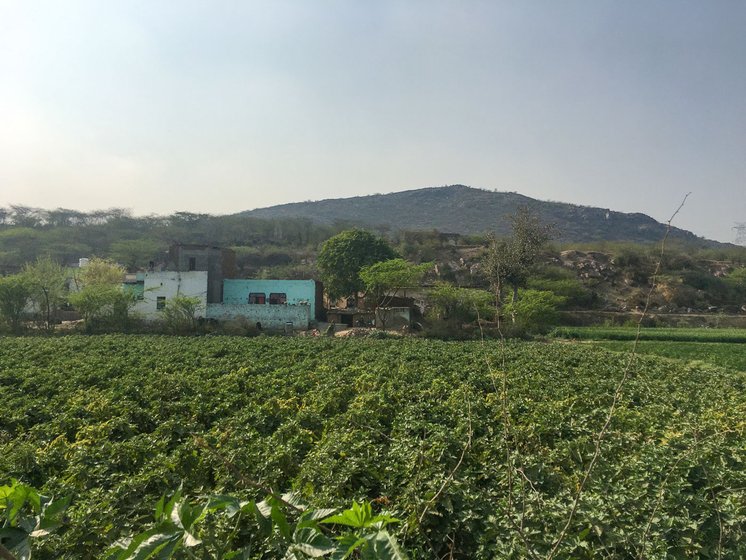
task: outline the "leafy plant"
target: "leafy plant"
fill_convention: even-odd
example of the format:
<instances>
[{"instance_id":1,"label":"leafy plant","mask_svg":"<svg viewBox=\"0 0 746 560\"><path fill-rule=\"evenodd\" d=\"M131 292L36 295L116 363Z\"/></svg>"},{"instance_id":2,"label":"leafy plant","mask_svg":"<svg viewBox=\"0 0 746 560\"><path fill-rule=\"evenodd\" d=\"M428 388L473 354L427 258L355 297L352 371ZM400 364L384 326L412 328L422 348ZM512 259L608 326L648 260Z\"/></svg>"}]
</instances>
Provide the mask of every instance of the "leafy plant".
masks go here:
<instances>
[{"instance_id":1,"label":"leafy plant","mask_svg":"<svg viewBox=\"0 0 746 560\"><path fill-rule=\"evenodd\" d=\"M31 558L31 541L48 535L63 524L65 512L70 502L69 497L55 500L39 494L38 490L12 479L10 485L0 486L0 558L9 559L26 560Z\"/></svg>"},{"instance_id":2,"label":"leafy plant","mask_svg":"<svg viewBox=\"0 0 746 560\"><path fill-rule=\"evenodd\" d=\"M197 315L202 308L200 298L178 295L167 300L163 313L163 319L165 324L169 331L175 334L180 334L195 333L197 326Z\"/></svg>"},{"instance_id":3,"label":"leafy plant","mask_svg":"<svg viewBox=\"0 0 746 560\"><path fill-rule=\"evenodd\" d=\"M628 357L587 344L506 342L503 350L491 341L454 343L405 337L390 340L270 337L73 336L4 338L0 347L0 480L18 478L47 495L75 495L64 530L34 542L35 559L95 558L115 541L154 528L153 505L183 481L183 496L228 496L271 503L263 489L252 495L241 476L260 482L264 488L293 488L310 507L302 511L277 503L291 529L290 538L275 518L271 538L252 512L229 517L230 508L208 512L198 523L188 524L210 500L206 497L185 500L196 511L179 519L200 545L185 548L182 533L178 557L200 556L210 542L223 546L221 555L251 545L250 558L280 558L289 547L303 511L364 500L383 506L402 521L395 534L412 558L545 558L569 516L569 511ZM603 451L555 558L741 558L746 552L746 456L744 374L709 365L639 355L618 402L618 408L603 443ZM321 533L339 547L336 537L357 529L324 521L332 512L316 521ZM508 399L488 362L510 368ZM236 466L235 470L194 444L197 435Z\"/></svg>"},{"instance_id":4,"label":"leafy plant","mask_svg":"<svg viewBox=\"0 0 746 560\"><path fill-rule=\"evenodd\" d=\"M405 556L394 537L386 530L386 526L399 520L384 514L374 516L369 502L353 503L351 508L335 515L333 509L309 509L295 494L271 495L259 503L225 495L208 496L196 503L189 503L178 490L168 501L163 496L156 506L154 526L132 537L116 543L104 556L104 560L141 560L174 558L181 549L193 549L214 559L252 558L262 551L273 552L275 556L291 560L327 557L336 560L357 557L365 559L404 560ZM349 528L340 535L326 536L323 524ZM220 531L218 516L228 523L229 531ZM246 520L253 521L247 526Z\"/></svg>"},{"instance_id":5,"label":"leafy plant","mask_svg":"<svg viewBox=\"0 0 746 560\"><path fill-rule=\"evenodd\" d=\"M504 305L503 310L505 316L512 319L512 328L519 332L534 334L547 332L558 320L558 309L565 300L549 291L529 290L521 290L517 299Z\"/></svg>"}]
</instances>

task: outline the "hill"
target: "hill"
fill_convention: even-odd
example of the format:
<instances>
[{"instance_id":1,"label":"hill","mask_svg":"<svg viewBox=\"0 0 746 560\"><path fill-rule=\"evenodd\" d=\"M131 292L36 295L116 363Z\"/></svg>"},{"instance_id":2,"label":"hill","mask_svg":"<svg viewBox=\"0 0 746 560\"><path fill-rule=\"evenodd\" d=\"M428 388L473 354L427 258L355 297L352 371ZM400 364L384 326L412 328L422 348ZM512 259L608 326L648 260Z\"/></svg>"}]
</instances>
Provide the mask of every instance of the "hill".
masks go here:
<instances>
[{"instance_id":1,"label":"hill","mask_svg":"<svg viewBox=\"0 0 746 560\"><path fill-rule=\"evenodd\" d=\"M479 234L493 230L499 235L508 234L510 229L506 216L523 206L531 207L546 223L554 224L558 231L558 240L577 242L612 241L655 242L661 239L666 229L665 225L644 214L618 212L606 209L538 200L517 193L488 191L461 185L452 185L357 197L285 204L242 212L240 215L266 219L289 218L305 218L321 224L347 223L367 227L383 227L395 230L437 230L444 232L464 234ZM718 243L700 238L688 231L674 228L671 236L685 241L705 245L715 245Z\"/></svg>"}]
</instances>

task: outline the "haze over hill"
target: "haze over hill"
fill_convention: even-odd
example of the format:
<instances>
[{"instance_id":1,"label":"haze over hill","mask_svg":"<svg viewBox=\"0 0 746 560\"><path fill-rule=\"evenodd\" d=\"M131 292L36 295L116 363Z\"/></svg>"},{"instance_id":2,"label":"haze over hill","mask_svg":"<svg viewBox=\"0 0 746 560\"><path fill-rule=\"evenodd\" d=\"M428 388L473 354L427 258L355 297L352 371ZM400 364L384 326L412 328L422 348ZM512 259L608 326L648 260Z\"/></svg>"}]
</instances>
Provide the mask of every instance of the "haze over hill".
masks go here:
<instances>
[{"instance_id":1,"label":"haze over hill","mask_svg":"<svg viewBox=\"0 0 746 560\"><path fill-rule=\"evenodd\" d=\"M430 187L394 193L284 204L242 212L241 215L263 218L307 218L317 223L330 224L343 222L366 227L383 227L392 229L427 230L465 234L476 234L494 230L499 236L510 232L510 224L506 218L524 205L536 212L544 222L552 224L557 228L557 240L578 242L599 241L619 241L650 242L659 241L665 233L665 225L642 213L623 213L606 209L539 200L511 192L496 192L459 185L441 187ZM673 228L671 236L690 242L713 243L684 230Z\"/></svg>"}]
</instances>

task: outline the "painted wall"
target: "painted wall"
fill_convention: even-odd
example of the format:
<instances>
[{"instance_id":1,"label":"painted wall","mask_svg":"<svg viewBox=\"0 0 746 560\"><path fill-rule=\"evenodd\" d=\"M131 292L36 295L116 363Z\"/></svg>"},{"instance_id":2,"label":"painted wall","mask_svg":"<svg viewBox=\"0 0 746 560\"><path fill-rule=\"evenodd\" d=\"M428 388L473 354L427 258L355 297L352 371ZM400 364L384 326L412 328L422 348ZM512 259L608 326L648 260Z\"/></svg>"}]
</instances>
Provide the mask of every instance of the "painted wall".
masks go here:
<instances>
[{"instance_id":1,"label":"painted wall","mask_svg":"<svg viewBox=\"0 0 746 560\"><path fill-rule=\"evenodd\" d=\"M186 272L168 271L161 272L149 272L145 273L143 288L143 299L135 304L134 311L147 319L158 319L161 313L157 308L157 297L165 297L167 301L178 295L199 298L202 312L204 315L207 304L207 271L190 271Z\"/></svg>"},{"instance_id":2,"label":"painted wall","mask_svg":"<svg viewBox=\"0 0 746 560\"><path fill-rule=\"evenodd\" d=\"M220 303L222 296L223 279L226 275L224 269L229 263L231 254L235 262L235 255L233 251L204 245L181 245L177 244L170 247L169 254L171 261L171 266L173 270L184 272L189 271L207 271L207 301L211 303ZM193 259L194 268L190 268L190 259Z\"/></svg>"},{"instance_id":3,"label":"painted wall","mask_svg":"<svg viewBox=\"0 0 746 560\"><path fill-rule=\"evenodd\" d=\"M310 317L312 308L308 305L264 305L240 303L224 303L222 304L208 304L206 317L220 321L231 320L237 320L243 318L253 325L257 322L261 323L263 329L276 330L284 329L287 322L293 323L293 330L306 330L309 326Z\"/></svg>"},{"instance_id":4,"label":"painted wall","mask_svg":"<svg viewBox=\"0 0 746 560\"><path fill-rule=\"evenodd\" d=\"M316 299L316 281L310 280L250 279L225 279L223 286L223 304L248 304L249 293L264 293L268 305L270 293L285 293L287 297L286 304L290 306L303 304L310 307L311 319L315 319Z\"/></svg>"}]
</instances>

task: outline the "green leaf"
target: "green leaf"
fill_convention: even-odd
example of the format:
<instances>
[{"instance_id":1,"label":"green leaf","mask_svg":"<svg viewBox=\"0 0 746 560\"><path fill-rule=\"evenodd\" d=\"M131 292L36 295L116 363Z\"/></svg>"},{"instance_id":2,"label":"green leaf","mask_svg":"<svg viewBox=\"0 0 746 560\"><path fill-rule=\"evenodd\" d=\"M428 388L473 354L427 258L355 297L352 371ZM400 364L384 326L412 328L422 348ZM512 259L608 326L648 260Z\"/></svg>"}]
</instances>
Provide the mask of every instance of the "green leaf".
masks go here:
<instances>
[{"instance_id":1,"label":"green leaf","mask_svg":"<svg viewBox=\"0 0 746 560\"><path fill-rule=\"evenodd\" d=\"M277 527L281 535L285 540L290 541L292 537L291 532L290 526L288 523L285 515L280 509L277 505L273 505L271 511L271 518L274 523Z\"/></svg>"},{"instance_id":2,"label":"green leaf","mask_svg":"<svg viewBox=\"0 0 746 560\"><path fill-rule=\"evenodd\" d=\"M66 497L57 500L53 500L44 505L35 528L30 534L31 537L40 537L48 534L62 525L64 520L64 514L70 503L70 497Z\"/></svg>"},{"instance_id":3,"label":"green leaf","mask_svg":"<svg viewBox=\"0 0 746 560\"><path fill-rule=\"evenodd\" d=\"M170 558L170 556L161 556L160 553L172 555L177 550L183 539L183 531L175 531L163 532L163 523L156 527L136 535L125 548L119 543L110 548L106 556L106 560L144 560L154 558Z\"/></svg>"},{"instance_id":4,"label":"green leaf","mask_svg":"<svg viewBox=\"0 0 746 560\"><path fill-rule=\"evenodd\" d=\"M28 534L24 531L20 529L12 527L0 528L0 543L11 551L16 551L24 546L24 542L28 546Z\"/></svg>"},{"instance_id":5,"label":"green leaf","mask_svg":"<svg viewBox=\"0 0 746 560\"><path fill-rule=\"evenodd\" d=\"M406 560L406 557L400 549L396 539L386 531L382 530L370 535L366 537L367 544L362 550L362 560Z\"/></svg>"},{"instance_id":6,"label":"green leaf","mask_svg":"<svg viewBox=\"0 0 746 560\"><path fill-rule=\"evenodd\" d=\"M383 529L387 525L393 523L398 523L402 520L386 514L379 514L370 520L367 525L369 527L374 526L379 529Z\"/></svg>"},{"instance_id":7,"label":"green leaf","mask_svg":"<svg viewBox=\"0 0 746 560\"><path fill-rule=\"evenodd\" d=\"M301 510L305 510L306 506L303 502L300 495L294 492L289 492L281 495L281 499L286 503L291 505Z\"/></svg>"},{"instance_id":8,"label":"green leaf","mask_svg":"<svg viewBox=\"0 0 746 560\"><path fill-rule=\"evenodd\" d=\"M162 508L162 517L155 520L158 522L167 519L171 519L174 509L176 505L180 500L182 495L180 488L172 497Z\"/></svg>"},{"instance_id":9,"label":"green leaf","mask_svg":"<svg viewBox=\"0 0 746 560\"><path fill-rule=\"evenodd\" d=\"M317 509L309 511L304 513L309 520L319 520L332 515L337 511L337 508L323 508L321 509Z\"/></svg>"},{"instance_id":10,"label":"green leaf","mask_svg":"<svg viewBox=\"0 0 746 560\"><path fill-rule=\"evenodd\" d=\"M6 515L7 523L15 527L19 521L18 516L23 507L28 503L34 513L39 513L41 509L41 497L36 490L29 486L13 481L10 487L3 487L3 491L0 495L0 499L2 499L2 504L6 510Z\"/></svg>"},{"instance_id":11,"label":"green leaf","mask_svg":"<svg viewBox=\"0 0 746 560\"><path fill-rule=\"evenodd\" d=\"M272 504L265 500L262 501L257 503L256 506L257 511L264 517L266 518L270 517L272 509Z\"/></svg>"},{"instance_id":12,"label":"green leaf","mask_svg":"<svg viewBox=\"0 0 746 560\"><path fill-rule=\"evenodd\" d=\"M166 497L164 493L159 500L156 505L155 512L154 516L156 521L161 521L164 516L164 510L166 501Z\"/></svg>"},{"instance_id":13,"label":"green leaf","mask_svg":"<svg viewBox=\"0 0 746 560\"><path fill-rule=\"evenodd\" d=\"M337 537L337 546L331 557L332 560L344 560L350 557L357 549L366 544L367 540L352 533L348 533L340 537Z\"/></svg>"},{"instance_id":14,"label":"green leaf","mask_svg":"<svg viewBox=\"0 0 746 560\"><path fill-rule=\"evenodd\" d=\"M333 552L335 548L334 543L317 529L312 527L303 527L294 531L293 538L293 542L296 548L308 556L315 558L323 556Z\"/></svg>"},{"instance_id":15,"label":"green leaf","mask_svg":"<svg viewBox=\"0 0 746 560\"><path fill-rule=\"evenodd\" d=\"M353 501L351 508L345 510L339 514L328 517L320 521L324 523L339 524L359 528L366 528L373 518L371 506L369 502L358 503Z\"/></svg>"},{"instance_id":16,"label":"green leaf","mask_svg":"<svg viewBox=\"0 0 746 560\"><path fill-rule=\"evenodd\" d=\"M223 556L223 560L250 560L252 551L251 545L237 550L229 552Z\"/></svg>"},{"instance_id":17,"label":"green leaf","mask_svg":"<svg viewBox=\"0 0 746 560\"><path fill-rule=\"evenodd\" d=\"M266 538L272 533L271 508L272 507L266 508L266 502L254 503L248 503L245 507L249 509L256 519L260 535L262 538Z\"/></svg>"},{"instance_id":18,"label":"green leaf","mask_svg":"<svg viewBox=\"0 0 746 560\"><path fill-rule=\"evenodd\" d=\"M225 511L226 515L230 518L234 517L248 502L246 504L242 504L237 498L225 495L213 495L209 497L207 505L203 512L203 516L210 512Z\"/></svg>"}]
</instances>

